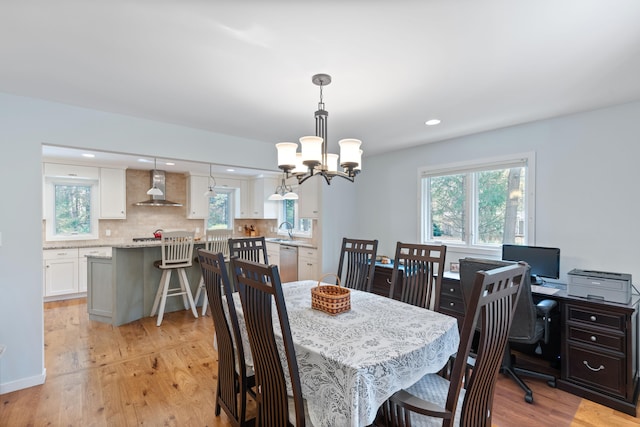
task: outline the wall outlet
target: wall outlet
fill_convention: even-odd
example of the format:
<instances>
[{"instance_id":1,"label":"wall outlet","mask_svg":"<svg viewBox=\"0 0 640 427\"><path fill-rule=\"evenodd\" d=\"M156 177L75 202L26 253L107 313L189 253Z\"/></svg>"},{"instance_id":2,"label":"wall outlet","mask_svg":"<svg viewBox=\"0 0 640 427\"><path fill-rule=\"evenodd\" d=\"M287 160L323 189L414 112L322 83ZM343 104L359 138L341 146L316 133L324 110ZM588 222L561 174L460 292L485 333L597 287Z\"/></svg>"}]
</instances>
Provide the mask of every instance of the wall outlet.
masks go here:
<instances>
[{"instance_id":1,"label":"wall outlet","mask_svg":"<svg viewBox=\"0 0 640 427\"><path fill-rule=\"evenodd\" d=\"M105 235L108 237L112 236L111 235L111 231L110 229L106 229L105 231Z\"/></svg>"},{"instance_id":2,"label":"wall outlet","mask_svg":"<svg viewBox=\"0 0 640 427\"><path fill-rule=\"evenodd\" d=\"M238 226L238 232L242 232L242 226Z\"/></svg>"},{"instance_id":3,"label":"wall outlet","mask_svg":"<svg viewBox=\"0 0 640 427\"><path fill-rule=\"evenodd\" d=\"M196 227L195 230L196 233L199 233L200 231L200 227Z\"/></svg>"}]
</instances>

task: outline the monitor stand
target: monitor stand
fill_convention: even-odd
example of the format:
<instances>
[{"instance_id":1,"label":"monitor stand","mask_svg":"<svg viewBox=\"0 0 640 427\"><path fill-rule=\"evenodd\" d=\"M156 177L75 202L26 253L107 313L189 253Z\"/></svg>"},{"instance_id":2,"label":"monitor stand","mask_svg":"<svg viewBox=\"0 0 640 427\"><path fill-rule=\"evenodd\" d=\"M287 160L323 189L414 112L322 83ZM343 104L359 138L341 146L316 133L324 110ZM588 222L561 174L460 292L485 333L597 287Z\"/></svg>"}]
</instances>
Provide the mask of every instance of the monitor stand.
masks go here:
<instances>
[{"instance_id":1,"label":"monitor stand","mask_svg":"<svg viewBox=\"0 0 640 427\"><path fill-rule=\"evenodd\" d=\"M531 285L537 285L541 286L544 284L544 280L538 276L537 275L533 275L530 277L531 283Z\"/></svg>"}]
</instances>

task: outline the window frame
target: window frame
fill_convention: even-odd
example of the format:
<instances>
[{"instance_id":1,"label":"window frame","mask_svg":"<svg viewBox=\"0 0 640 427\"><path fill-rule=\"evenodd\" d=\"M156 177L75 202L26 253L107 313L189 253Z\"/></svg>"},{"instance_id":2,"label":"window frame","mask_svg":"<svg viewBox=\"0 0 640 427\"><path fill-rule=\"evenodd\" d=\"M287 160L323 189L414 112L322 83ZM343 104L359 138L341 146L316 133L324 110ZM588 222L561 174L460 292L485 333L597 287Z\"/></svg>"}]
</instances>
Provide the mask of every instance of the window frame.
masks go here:
<instances>
[{"instance_id":1,"label":"window frame","mask_svg":"<svg viewBox=\"0 0 640 427\"><path fill-rule=\"evenodd\" d=\"M99 204L99 181L93 179L77 178L45 177L45 220L46 224L45 231L45 241L52 241L94 240L99 239L99 217L100 213ZM91 218L90 222L91 226L91 232L86 234L72 234L68 235L56 234L55 229L55 216L56 206L55 185L83 185L91 187L91 202L90 211Z\"/></svg>"},{"instance_id":2,"label":"window frame","mask_svg":"<svg viewBox=\"0 0 640 427\"><path fill-rule=\"evenodd\" d=\"M229 199L228 198L229 219L228 228L226 229L233 230L234 228L234 220L236 209L236 205L235 201L236 197L236 190L232 188L223 187L225 188L215 188L216 194L220 194L223 193L228 195ZM215 228L209 228L209 216L211 200L212 197L207 197L207 215L204 219L204 230L212 230Z\"/></svg>"},{"instance_id":3,"label":"window frame","mask_svg":"<svg viewBox=\"0 0 640 427\"><path fill-rule=\"evenodd\" d=\"M292 236L297 237L312 238L313 230L313 220L310 218L306 218L309 222L309 231L304 231L299 228L299 221L304 218L299 217L299 199L293 199L294 205L294 217L295 215L294 227L292 231ZM278 203L277 216L278 225L285 221L284 207L287 200L276 201ZM278 236L289 237L288 231L284 228L279 228L275 229ZM292 185L292 191L297 193L299 185Z\"/></svg>"},{"instance_id":4,"label":"window frame","mask_svg":"<svg viewBox=\"0 0 640 427\"><path fill-rule=\"evenodd\" d=\"M424 178L458 174L464 174L520 166L524 166L525 184L525 206L524 210L526 217L524 225L525 235L524 244L535 245L535 152L527 152L432 166L418 168L418 242L429 244L443 244L467 252L488 255L499 255L501 251L501 245L484 244L474 244L477 218L477 183L475 179L466 186L466 200L472 202L469 206L465 206L466 217L464 226L467 233L463 242L456 242L444 241L434 238L427 228L432 226L430 207L429 187L422 182Z\"/></svg>"}]
</instances>

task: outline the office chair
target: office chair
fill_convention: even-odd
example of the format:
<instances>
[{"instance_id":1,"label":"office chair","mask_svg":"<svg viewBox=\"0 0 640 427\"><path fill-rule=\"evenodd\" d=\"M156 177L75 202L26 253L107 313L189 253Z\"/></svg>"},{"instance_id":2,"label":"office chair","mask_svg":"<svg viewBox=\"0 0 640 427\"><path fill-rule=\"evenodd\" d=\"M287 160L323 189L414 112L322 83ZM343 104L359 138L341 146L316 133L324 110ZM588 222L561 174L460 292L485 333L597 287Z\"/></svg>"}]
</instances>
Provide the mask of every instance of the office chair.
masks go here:
<instances>
[{"instance_id":1,"label":"office chair","mask_svg":"<svg viewBox=\"0 0 640 427\"><path fill-rule=\"evenodd\" d=\"M533 344L548 343L550 334L549 321L551 312L557 307L557 302L552 300L544 300L534 305L531 292L530 273L530 267L527 265L527 270L521 285L522 289L518 301L512 327L509 336L509 343L506 347L501 368L501 372L510 376L522 389L525 393L524 400L528 403L533 403L533 395L531 390L518 374L540 379L546 380L549 386L553 387L557 385L555 376L514 366L514 361L509 344L513 343L526 344ZM484 271L515 264L513 262L497 260L470 258L460 259L460 282L466 306L471 293L474 278L477 271Z\"/></svg>"}]
</instances>

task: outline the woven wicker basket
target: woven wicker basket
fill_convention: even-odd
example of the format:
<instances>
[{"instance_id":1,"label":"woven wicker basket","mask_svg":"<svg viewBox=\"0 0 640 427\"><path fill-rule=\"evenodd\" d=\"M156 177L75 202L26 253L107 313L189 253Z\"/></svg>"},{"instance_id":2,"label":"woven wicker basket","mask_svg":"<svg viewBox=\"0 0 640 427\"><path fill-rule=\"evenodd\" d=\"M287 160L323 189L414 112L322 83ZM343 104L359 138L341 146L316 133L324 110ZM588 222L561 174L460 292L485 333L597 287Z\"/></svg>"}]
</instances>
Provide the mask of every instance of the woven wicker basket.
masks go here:
<instances>
[{"instance_id":1,"label":"woven wicker basket","mask_svg":"<svg viewBox=\"0 0 640 427\"><path fill-rule=\"evenodd\" d=\"M317 286L311 289L311 294L312 308L318 310L325 312L331 315L336 315L350 310L350 290L340 286L340 280L338 276L334 274L326 274L320 278ZM328 276L334 276L337 280L337 285L321 285L323 279Z\"/></svg>"}]
</instances>

